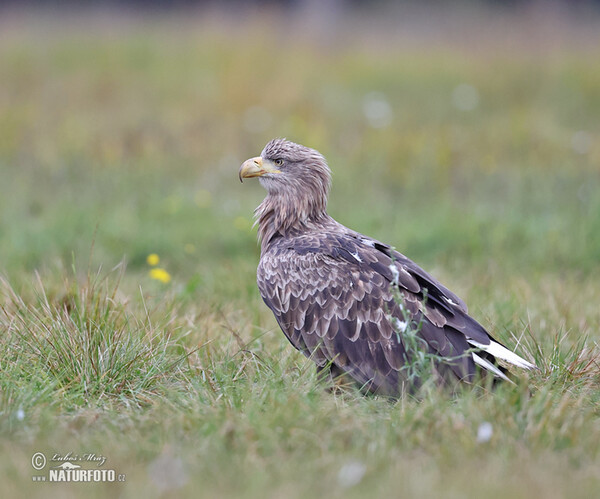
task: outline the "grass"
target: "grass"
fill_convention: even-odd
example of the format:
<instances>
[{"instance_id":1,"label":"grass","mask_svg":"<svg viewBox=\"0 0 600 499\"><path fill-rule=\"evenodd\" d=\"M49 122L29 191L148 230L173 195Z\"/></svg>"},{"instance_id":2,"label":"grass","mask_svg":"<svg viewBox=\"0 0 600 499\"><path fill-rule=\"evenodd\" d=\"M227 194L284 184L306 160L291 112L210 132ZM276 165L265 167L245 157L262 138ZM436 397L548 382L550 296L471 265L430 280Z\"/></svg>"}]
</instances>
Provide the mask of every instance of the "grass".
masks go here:
<instances>
[{"instance_id":1,"label":"grass","mask_svg":"<svg viewBox=\"0 0 600 499\"><path fill-rule=\"evenodd\" d=\"M2 328L6 333L7 358L4 365L15 366L15 371L8 370L4 379L6 392L15 392L7 400L8 406L5 412L10 414L8 407L18 407L27 414L32 404L19 400L21 384L25 382L27 387L32 372L42 374L36 385L50 384L53 391L69 394L67 399L74 407L112 399L130 406L140 407L147 403L149 396L154 395L184 373L178 367L185 362L187 356L182 347L172 340L171 325L163 320L170 315L159 315L161 322L155 323L148 311L142 316L128 311L127 298L118 295L117 284L110 286L96 274L80 285L68 279L62 291L50 296L39 281L33 303L27 303L5 281L3 287L7 300L2 311Z\"/></svg>"},{"instance_id":2,"label":"grass","mask_svg":"<svg viewBox=\"0 0 600 499\"><path fill-rule=\"evenodd\" d=\"M242 26L231 21L159 18L127 19L118 25L84 16L73 22L31 14L5 27L0 52L0 269L0 439L3 497L42 497L52 491L64 496L206 496L279 497L392 495L438 497L594 497L600 489L600 312L600 145L597 117L600 110L600 66L584 47L597 45L597 37L546 51L524 41L518 53L504 50L493 31L479 47L435 40L418 49L391 38L385 51L342 32L326 49L297 33L283 34L279 17ZM541 367L539 372L513 374L516 384L465 390L453 396L434 390L393 403L383 398L327 392L310 362L288 346L254 284L258 252L250 214L264 195L258 185L237 182L237 167L274 136L285 136L323 151L335 173L329 213L353 228L390 243L430 271L468 302L472 314L498 338ZM101 453L126 482L110 484L33 484L32 454ZM388 127L373 128L365 116L364 106L383 95L392 113ZM460 83L475 87L479 103L469 112L453 104L453 94ZM146 257L155 252L171 281L153 280ZM493 425L490 439L477 436L485 422Z\"/></svg>"}]
</instances>

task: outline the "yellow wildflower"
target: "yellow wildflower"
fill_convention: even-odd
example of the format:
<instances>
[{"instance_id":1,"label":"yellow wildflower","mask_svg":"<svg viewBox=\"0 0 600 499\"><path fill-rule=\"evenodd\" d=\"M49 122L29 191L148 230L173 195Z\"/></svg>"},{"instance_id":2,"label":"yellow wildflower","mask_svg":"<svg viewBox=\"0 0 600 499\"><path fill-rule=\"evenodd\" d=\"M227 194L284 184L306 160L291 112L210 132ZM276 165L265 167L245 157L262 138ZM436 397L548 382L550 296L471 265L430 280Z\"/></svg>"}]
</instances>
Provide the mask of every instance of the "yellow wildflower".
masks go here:
<instances>
[{"instance_id":1,"label":"yellow wildflower","mask_svg":"<svg viewBox=\"0 0 600 499\"><path fill-rule=\"evenodd\" d=\"M171 276L165 269L159 268L152 268L149 273L151 278L159 281L166 284L166 283L170 282L171 278Z\"/></svg>"},{"instance_id":2,"label":"yellow wildflower","mask_svg":"<svg viewBox=\"0 0 600 499\"><path fill-rule=\"evenodd\" d=\"M156 266L160 261L160 259L158 255L154 253L148 255L146 260L149 266Z\"/></svg>"}]
</instances>

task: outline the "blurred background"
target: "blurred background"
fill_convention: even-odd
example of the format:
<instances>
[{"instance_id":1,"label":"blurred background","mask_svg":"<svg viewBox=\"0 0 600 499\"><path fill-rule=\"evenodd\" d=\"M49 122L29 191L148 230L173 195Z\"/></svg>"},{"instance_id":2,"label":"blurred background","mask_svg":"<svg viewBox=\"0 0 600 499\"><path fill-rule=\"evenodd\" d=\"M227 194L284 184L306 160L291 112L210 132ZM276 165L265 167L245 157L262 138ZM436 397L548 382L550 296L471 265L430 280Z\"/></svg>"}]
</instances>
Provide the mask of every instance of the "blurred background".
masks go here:
<instances>
[{"instance_id":1,"label":"blurred background","mask_svg":"<svg viewBox=\"0 0 600 499\"><path fill-rule=\"evenodd\" d=\"M330 0L193 2L189 1L3 1L0 5L0 417L3 497L47 497L48 487L32 481L32 456L37 452L95 452L108 456L110 467L127 474L127 484L64 484L58 495L74 498L81 489L91 497L186 497L397 497L598 497L600 488L598 351L600 315L600 1L432 1L410 2ZM409 398L394 405L385 400L325 392L308 360L290 347L258 293L254 274L260 255L251 213L265 195L258 182L237 180L241 162L258 154L270 139L282 136L322 151L334 172L328 212L347 226L394 245L467 301L471 314L497 338L542 368L529 376L515 373L516 386L506 384L490 395L479 389L450 398L433 391L418 402Z\"/></svg>"},{"instance_id":2,"label":"blurred background","mask_svg":"<svg viewBox=\"0 0 600 499\"><path fill-rule=\"evenodd\" d=\"M239 278L252 290L258 253L251 213L264 194L257 182L240 185L236 173L242 160L258 154L269 139L282 136L318 149L326 156L335 175L329 210L342 223L391 243L421 264L455 274L466 268L504 267L529 275L567 271L586 273L599 269L600 246L600 1L516 1L406 2L343 0L240 1L13 1L5 1L0 10L0 270L15 278L34 269L71 264L112 266L124 258L132 274L147 275L146 255L156 253L180 290L211 294L222 281L237 282L229 291L239 290Z\"/></svg>"}]
</instances>

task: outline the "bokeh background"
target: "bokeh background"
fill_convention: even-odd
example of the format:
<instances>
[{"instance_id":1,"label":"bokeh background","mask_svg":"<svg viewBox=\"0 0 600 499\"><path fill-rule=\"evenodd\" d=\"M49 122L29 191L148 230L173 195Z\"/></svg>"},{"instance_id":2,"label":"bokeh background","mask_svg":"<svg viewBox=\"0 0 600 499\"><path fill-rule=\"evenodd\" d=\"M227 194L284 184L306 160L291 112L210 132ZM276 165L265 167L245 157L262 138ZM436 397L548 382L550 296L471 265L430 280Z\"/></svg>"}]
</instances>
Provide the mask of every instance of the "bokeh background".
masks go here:
<instances>
[{"instance_id":1,"label":"bokeh background","mask_svg":"<svg viewBox=\"0 0 600 499\"><path fill-rule=\"evenodd\" d=\"M204 275L203 262L208 270L254 251L251 211L263 194L257 186L236 183L237 166L246 158L257 154L270 138L283 136L318 149L327 157L336 176L329 210L342 222L391 242L421 263L470 264L475 259L507 259L523 267L542 269L557 265L584 270L597 266L600 253L598 189L599 41L596 5L583 2L458 2L451 7L443 3L346 2L334 1L189 3L151 2L152 9L126 2L84 3L39 2L3 8L1 18L0 146L2 215L0 257L5 271L38 268L56 260L71 261L73 252L85 264L94 240L96 262L127 260L130 271L144 266L147 253L163 254L174 271Z\"/></svg>"},{"instance_id":2,"label":"bokeh background","mask_svg":"<svg viewBox=\"0 0 600 499\"><path fill-rule=\"evenodd\" d=\"M34 449L97 446L132 477L130 488L96 489L94 493L244 495L270 497L401 491L406 495L458 494L525 497L590 497L599 487L598 377L572 400L556 384L534 405L527 405L528 389L501 398L503 409L492 401L444 402L446 412L438 414L439 402L401 406L389 420L387 402L339 400L319 390L306 361L288 347L255 289L255 270L259 256L251 212L265 194L257 182L238 183L240 162L259 153L269 139L282 136L322 151L334 172L329 212L343 224L396 246L466 299L474 316L511 347L527 334L543 347L527 350L546 370L593 348L600 339L600 3L591 1L508 1L410 2L331 0L193 2L156 0L148 2L4 2L0 7L0 271L24 302L39 294L40 281L55 308L71 313L68 297L89 272L109 273L121 263L119 292L104 304L108 309L118 302L142 318L156 309L169 318L158 328L184 349L200 348L187 371L168 383L184 383L188 398L154 387L124 394L118 382L98 396L63 379L54 391L39 388L65 372L10 346L4 351L30 359L6 378L2 400L4 465L11 475L6 494L20 494L31 480L30 457ZM506 422L506 435L496 424L490 462L470 432L484 419ZM7 332L16 323L10 311L16 299L5 290L3 326ZM1 366L17 365L17 357L5 357ZM37 483L27 494L48 492ZM480 464L488 478L472 476ZM85 490L65 487L67 496Z\"/></svg>"}]
</instances>

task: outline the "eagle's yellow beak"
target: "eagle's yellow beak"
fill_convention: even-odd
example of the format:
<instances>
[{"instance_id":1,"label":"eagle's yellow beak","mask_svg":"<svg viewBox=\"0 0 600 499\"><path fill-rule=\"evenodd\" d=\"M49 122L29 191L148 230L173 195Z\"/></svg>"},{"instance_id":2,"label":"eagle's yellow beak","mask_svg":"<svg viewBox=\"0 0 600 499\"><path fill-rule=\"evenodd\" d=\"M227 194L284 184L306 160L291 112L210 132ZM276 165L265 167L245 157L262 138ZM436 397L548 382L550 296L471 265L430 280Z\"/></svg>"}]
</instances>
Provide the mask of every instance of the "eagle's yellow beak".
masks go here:
<instances>
[{"instance_id":1,"label":"eagle's yellow beak","mask_svg":"<svg viewBox=\"0 0 600 499\"><path fill-rule=\"evenodd\" d=\"M239 173L240 182L243 182L243 178L249 178L258 177L270 173L281 173L270 160L264 160L260 156L246 160L241 166Z\"/></svg>"}]
</instances>

